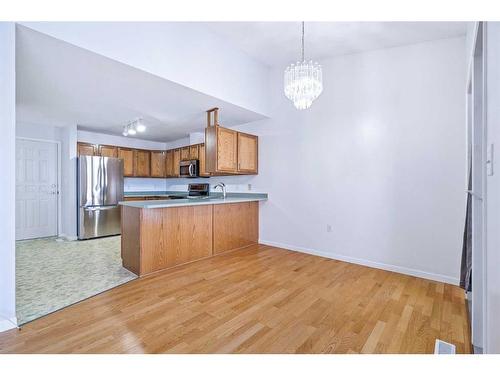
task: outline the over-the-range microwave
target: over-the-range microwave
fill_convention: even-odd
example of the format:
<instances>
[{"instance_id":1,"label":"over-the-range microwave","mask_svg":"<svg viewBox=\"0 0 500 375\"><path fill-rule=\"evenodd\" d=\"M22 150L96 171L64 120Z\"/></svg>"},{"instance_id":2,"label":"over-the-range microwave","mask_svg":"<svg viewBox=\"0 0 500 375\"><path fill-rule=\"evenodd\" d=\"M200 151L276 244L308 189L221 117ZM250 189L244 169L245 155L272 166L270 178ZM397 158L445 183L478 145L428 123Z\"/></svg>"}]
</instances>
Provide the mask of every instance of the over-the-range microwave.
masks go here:
<instances>
[{"instance_id":1,"label":"over-the-range microwave","mask_svg":"<svg viewBox=\"0 0 500 375\"><path fill-rule=\"evenodd\" d=\"M180 177L184 177L191 178L199 177L199 160L197 159L192 159L194 160L190 160L180 161L179 168L179 173Z\"/></svg>"}]
</instances>

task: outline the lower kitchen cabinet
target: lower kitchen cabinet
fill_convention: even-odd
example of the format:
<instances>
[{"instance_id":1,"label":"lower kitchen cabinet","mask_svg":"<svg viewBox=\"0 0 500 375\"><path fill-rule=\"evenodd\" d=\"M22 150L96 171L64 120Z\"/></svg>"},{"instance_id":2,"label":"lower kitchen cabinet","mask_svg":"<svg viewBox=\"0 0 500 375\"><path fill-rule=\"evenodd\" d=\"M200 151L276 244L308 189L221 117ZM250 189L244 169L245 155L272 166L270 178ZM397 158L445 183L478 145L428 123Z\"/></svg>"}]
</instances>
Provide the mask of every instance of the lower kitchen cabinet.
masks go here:
<instances>
[{"instance_id":1,"label":"lower kitchen cabinet","mask_svg":"<svg viewBox=\"0 0 500 375\"><path fill-rule=\"evenodd\" d=\"M235 203L214 205L213 212L214 229L213 246L214 255L258 243L259 224L258 220L259 202L244 202L242 203Z\"/></svg>"},{"instance_id":2,"label":"lower kitchen cabinet","mask_svg":"<svg viewBox=\"0 0 500 375\"><path fill-rule=\"evenodd\" d=\"M238 249L258 243L258 224L259 202L234 203L210 205L190 205L175 207L151 208L141 208L122 205L122 224L121 237L123 266L136 274L140 276L225 252Z\"/></svg>"}]
</instances>

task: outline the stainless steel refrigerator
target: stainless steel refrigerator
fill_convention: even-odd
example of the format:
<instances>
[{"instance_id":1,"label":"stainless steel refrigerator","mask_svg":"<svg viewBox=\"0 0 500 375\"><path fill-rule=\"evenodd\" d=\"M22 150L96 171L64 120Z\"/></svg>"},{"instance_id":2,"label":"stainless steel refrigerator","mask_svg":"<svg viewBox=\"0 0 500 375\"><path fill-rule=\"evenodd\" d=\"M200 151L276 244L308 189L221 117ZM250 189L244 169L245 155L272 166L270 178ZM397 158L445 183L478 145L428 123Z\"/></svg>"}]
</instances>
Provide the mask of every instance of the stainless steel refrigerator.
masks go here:
<instances>
[{"instance_id":1,"label":"stainless steel refrigerator","mask_svg":"<svg viewBox=\"0 0 500 375\"><path fill-rule=\"evenodd\" d=\"M78 161L78 239L85 239L121 234L121 214L118 202L123 200L123 191L124 187L123 176L123 160L116 158L92 156L79 156Z\"/></svg>"}]
</instances>

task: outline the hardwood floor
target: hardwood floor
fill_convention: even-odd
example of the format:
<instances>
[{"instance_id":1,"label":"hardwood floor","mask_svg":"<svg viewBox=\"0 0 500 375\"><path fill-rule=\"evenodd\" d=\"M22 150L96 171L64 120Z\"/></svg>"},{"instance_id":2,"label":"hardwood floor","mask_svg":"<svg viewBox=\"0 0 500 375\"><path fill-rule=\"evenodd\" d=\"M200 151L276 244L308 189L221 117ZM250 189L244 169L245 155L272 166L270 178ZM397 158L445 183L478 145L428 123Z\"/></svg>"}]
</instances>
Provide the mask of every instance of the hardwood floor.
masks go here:
<instances>
[{"instance_id":1,"label":"hardwood floor","mask_svg":"<svg viewBox=\"0 0 500 375\"><path fill-rule=\"evenodd\" d=\"M262 245L251 247L160 272L131 282L25 325L22 329L0 333L0 352L7 353L432 353L436 337L455 344L459 353L470 353L469 331L463 291L455 286Z\"/></svg>"}]
</instances>

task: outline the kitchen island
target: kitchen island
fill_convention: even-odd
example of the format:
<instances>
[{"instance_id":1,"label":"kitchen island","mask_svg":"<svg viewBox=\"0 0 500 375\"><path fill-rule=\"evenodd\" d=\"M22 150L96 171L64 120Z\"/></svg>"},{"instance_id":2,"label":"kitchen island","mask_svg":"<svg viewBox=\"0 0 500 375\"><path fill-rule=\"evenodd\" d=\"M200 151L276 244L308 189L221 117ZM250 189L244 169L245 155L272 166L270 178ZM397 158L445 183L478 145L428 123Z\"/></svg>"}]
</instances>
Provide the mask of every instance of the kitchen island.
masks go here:
<instances>
[{"instance_id":1,"label":"kitchen island","mask_svg":"<svg viewBox=\"0 0 500 375\"><path fill-rule=\"evenodd\" d=\"M267 194L228 193L225 199L219 193L206 198L190 199L127 201L121 202L121 253L123 266L137 275L141 276L186 263L256 244L259 236L258 230L259 202L267 200Z\"/></svg>"}]
</instances>

